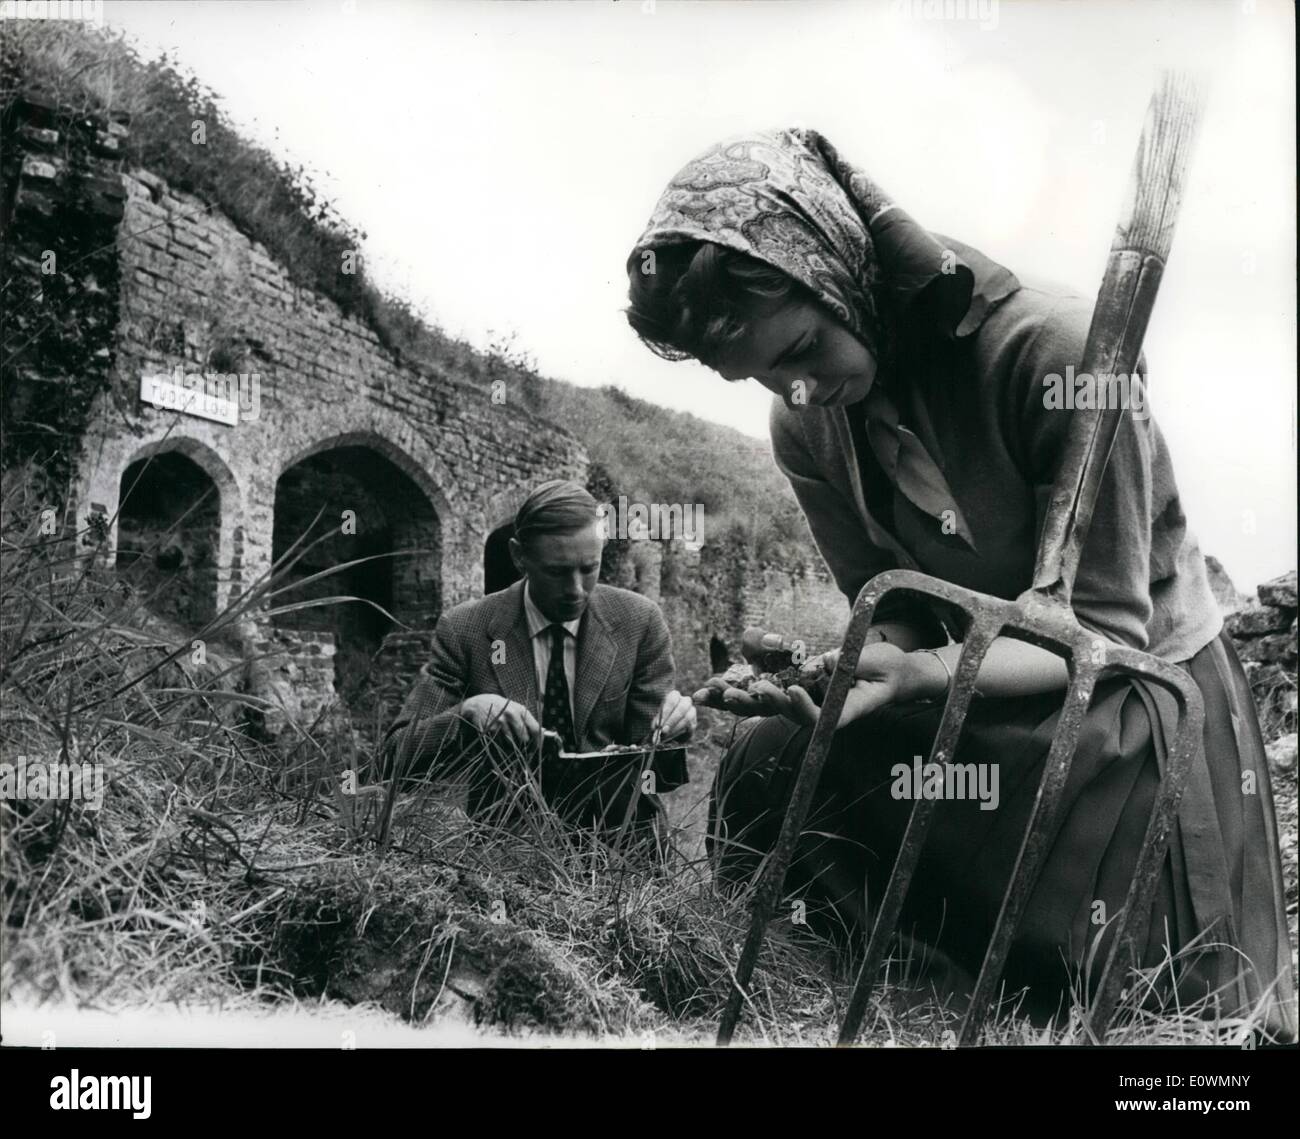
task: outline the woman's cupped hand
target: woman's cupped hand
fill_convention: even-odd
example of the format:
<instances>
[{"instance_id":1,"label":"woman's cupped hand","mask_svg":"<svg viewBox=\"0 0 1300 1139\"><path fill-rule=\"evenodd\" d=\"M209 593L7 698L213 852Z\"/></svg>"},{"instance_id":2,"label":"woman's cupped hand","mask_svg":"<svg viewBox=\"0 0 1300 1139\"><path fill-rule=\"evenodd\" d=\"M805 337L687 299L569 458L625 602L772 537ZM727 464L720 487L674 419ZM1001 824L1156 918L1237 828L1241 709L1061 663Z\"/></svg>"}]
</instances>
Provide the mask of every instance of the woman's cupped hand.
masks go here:
<instances>
[{"instance_id":1,"label":"woman's cupped hand","mask_svg":"<svg viewBox=\"0 0 1300 1139\"><path fill-rule=\"evenodd\" d=\"M824 676L828 680L838 664L840 653L838 649L804 660L799 667L800 676L807 678L804 683L792 683L783 687L766 679L750 678L743 689L735 686L734 677L714 676L693 697L695 703L724 709L741 716L767 716L780 715L805 725L814 726L820 717L820 709L807 689ZM876 639L864 646L854 671L854 677L837 725L838 729L899 699L904 687L909 667L908 655L897 646ZM784 639L777 633L763 635L762 650L768 652L786 647ZM753 654L746 648L746 657L752 661Z\"/></svg>"}]
</instances>

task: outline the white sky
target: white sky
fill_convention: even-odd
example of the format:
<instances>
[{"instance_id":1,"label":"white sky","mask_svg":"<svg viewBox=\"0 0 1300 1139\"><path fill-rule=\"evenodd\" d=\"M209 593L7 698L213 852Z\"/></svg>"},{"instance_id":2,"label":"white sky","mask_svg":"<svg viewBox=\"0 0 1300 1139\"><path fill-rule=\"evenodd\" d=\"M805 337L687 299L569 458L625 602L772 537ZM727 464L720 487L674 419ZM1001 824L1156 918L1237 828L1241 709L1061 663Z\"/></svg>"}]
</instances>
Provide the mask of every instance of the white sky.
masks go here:
<instances>
[{"instance_id":1,"label":"white sky","mask_svg":"<svg viewBox=\"0 0 1300 1139\"><path fill-rule=\"evenodd\" d=\"M765 436L767 397L756 385L728 385L698 365L657 361L626 327L624 261L667 179L697 151L731 132L800 122L818 128L922 223L979 247L1012 268L1095 293L1156 69L1165 63L1200 65L1212 75L1211 97L1171 260L1146 345L1156 415L1170 443L1191 526L1244 590L1296 564L1294 16L1290 0L1033 0L956 4L975 19L925 19L925 2L760 2L388 3L366 0L235 3L106 3L106 21L131 33L146 52L168 48L221 96L248 135L313 170L342 213L366 232L371 273L449 330L481 347L509 331L547 374L583 385L617 384L635 395Z\"/></svg>"}]
</instances>

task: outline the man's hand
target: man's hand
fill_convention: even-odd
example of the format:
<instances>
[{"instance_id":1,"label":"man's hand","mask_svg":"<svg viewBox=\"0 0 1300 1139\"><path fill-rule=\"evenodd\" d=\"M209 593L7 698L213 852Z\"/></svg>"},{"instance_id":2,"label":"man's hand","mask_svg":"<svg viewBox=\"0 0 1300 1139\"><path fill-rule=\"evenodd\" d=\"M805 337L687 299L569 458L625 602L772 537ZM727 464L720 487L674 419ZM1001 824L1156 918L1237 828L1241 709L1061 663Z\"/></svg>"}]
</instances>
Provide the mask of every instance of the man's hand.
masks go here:
<instances>
[{"instance_id":1,"label":"man's hand","mask_svg":"<svg viewBox=\"0 0 1300 1139\"><path fill-rule=\"evenodd\" d=\"M690 734L696 726L697 715L693 703L679 692L671 689L666 695L652 727L660 729L660 739L669 740Z\"/></svg>"},{"instance_id":2,"label":"man's hand","mask_svg":"<svg viewBox=\"0 0 1300 1139\"><path fill-rule=\"evenodd\" d=\"M524 748L534 745L540 737L541 729L537 720L525 706L496 694L480 694L468 698L460 704L460 715L479 731L487 733L505 731L515 743Z\"/></svg>"}]
</instances>

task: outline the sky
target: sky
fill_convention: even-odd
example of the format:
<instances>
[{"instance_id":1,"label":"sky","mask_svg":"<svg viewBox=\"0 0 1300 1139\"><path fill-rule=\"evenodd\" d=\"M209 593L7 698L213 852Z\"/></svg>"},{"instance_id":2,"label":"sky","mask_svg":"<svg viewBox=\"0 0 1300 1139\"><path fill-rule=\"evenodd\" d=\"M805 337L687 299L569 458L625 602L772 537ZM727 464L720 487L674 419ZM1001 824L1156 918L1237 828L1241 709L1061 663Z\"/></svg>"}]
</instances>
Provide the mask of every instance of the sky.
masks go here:
<instances>
[{"instance_id":1,"label":"sky","mask_svg":"<svg viewBox=\"0 0 1300 1139\"><path fill-rule=\"evenodd\" d=\"M508 339L546 374L581 385L614 384L639 397L765 436L769 397L756 383L728 384L698 364L661 362L627 328L625 260L669 177L710 142L748 129L798 124L817 128L925 226L974 245L1015 271L1096 295L1149 95L1161 66L1195 66L1210 78L1209 99L1168 268L1146 341L1153 412L1169 443L1191 527L1244 591L1296 565L1296 305L1294 11L1290 0L841 0L546 2L323 0L176 3L107 1L104 22L129 34L147 55L167 50L219 94L245 134L310 171L343 215L368 234L362 251L373 277L450 332L480 347Z\"/></svg>"}]
</instances>

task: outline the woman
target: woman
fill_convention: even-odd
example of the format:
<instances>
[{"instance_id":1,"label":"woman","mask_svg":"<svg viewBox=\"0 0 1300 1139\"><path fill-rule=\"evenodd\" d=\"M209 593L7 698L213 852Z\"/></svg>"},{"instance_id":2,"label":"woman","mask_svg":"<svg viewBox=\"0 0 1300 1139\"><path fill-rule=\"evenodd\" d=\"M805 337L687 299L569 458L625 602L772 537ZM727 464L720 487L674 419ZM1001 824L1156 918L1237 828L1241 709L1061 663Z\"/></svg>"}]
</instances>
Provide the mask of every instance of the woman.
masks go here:
<instances>
[{"instance_id":1,"label":"woman","mask_svg":"<svg viewBox=\"0 0 1300 1139\"><path fill-rule=\"evenodd\" d=\"M753 376L775 394L770 423L775 460L792 485L822 556L849 601L878 572L901 565L1007 599L1028 588L1041 525L1071 419L1055 397L1068 365L1080 369L1091 304L1030 285L972 248L925 231L814 130L763 132L713 146L673 178L629 258L630 324L662 357L698 359L732 381ZM1136 388L1109 463L1077 578L1072 605L1081 625L1105 640L1142 649L1187 668L1205 697L1205 747L1183 800L1142 957L1156 995L1203 1000L1224 1015L1251 1015L1274 1038L1295 1036L1295 1003L1272 794L1256 712L1179 502L1168 451ZM805 837L785 887L854 928L866 921L864 899L880 897L913 801L894 768L928 755L959 649L955 622L935 605L886 601L860 660ZM1056 1008L1067 989L1089 979L1090 956L1125 898L1173 726L1172 701L1146 681L1115 677L1098 685L1067 788L1063 822L1017 934L1004 976L1008 991L1026 987L1036 1007ZM973 973L977 970L1020 844L1068 677L1063 660L1028 643L1001 637L986 657L956 760L988 775L984 797L940 801L901 927ZM712 805L724 877L743 879L774 840L791 779L818 713L807 692L760 686L726 693L727 707L768 717L749 721L718 770Z\"/></svg>"}]
</instances>

